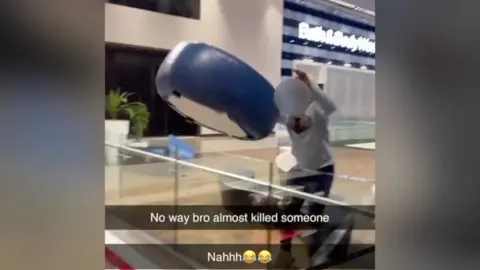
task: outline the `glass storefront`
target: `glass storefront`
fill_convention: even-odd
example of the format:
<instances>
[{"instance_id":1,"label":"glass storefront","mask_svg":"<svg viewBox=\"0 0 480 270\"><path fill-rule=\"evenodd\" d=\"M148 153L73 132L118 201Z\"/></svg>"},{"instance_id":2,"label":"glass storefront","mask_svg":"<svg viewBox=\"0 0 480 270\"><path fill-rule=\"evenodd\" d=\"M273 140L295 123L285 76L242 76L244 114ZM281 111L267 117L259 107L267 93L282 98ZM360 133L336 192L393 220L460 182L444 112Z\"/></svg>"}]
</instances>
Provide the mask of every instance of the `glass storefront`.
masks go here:
<instances>
[{"instance_id":1,"label":"glass storefront","mask_svg":"<svg viewBox=\"0 0 480 270\"><path fill-rule=\"evenodd\" d=\"M325 11L327 7L307 5L305 1L286 0L284 8L283 40L282 57L282 76L291 76L292 60L311 59L316 62L374 70L375 68L375 26L366 22L358 21L338 15L333 10Z\"/></svg>"},{"instance_id":2,"label":"glass storefront","mask_svg":"<svg viewBox=\"0 0 480 270\"><path fill-rule=\"evenodd\" d=\"M284 8L283 40L282 53L282 65L281 74L283 78L292 76L292 69L300 65L310 70L318 70L323 69L322 74L325 86L325 90L337 104L338 111L332 116L330 126L332 142L347 143L359 141L374 141L375 137L375 34L374 17L366 19L361 16L352 16L339 8L335 9L332 5L322 4L318 1L306 1L286 0ZM315 73L310 75L318 77Z\"/></svg>"}]
</instances>

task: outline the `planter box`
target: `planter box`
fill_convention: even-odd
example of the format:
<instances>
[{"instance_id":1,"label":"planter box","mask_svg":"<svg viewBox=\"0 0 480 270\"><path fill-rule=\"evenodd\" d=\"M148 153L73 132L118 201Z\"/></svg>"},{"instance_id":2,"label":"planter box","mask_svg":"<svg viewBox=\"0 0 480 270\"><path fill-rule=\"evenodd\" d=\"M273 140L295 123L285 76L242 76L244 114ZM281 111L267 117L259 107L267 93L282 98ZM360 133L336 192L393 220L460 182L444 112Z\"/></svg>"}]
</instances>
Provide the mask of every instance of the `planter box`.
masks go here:
<instances>
[{"instance_id":1,"label":"planter box","mask_svg":"<svg viewBox=\"0 0 480 270\"><path fill-rule=\"evenodd\" d=\"M129 133L129 124L130 124L128 120L105 120L105 142L110 144L117 145L121 146L127 144L127 137ZM105 152L106 156L106 160L108 164L116 164L119 159L119 151L114 147L110 146L106 146Z\"/></svg>"},{"instance_id":2,"label":"planter box","mask_svg":"<svg viewBox=\"0 0 480 270\"><path fill-rule=\"evenodd\" d=\"M129 127L130 124L128 120L105 120L105 141L108 143L114 144L123 145L127 142L127 137L129 133L130 125Z\"/></svg>"},{"instance_id":3,"label":"planter box","mask_svg":"<svg viewBox=\"0 0 480 270\"><path fill-rule=\"evenodd\" d=\"M135 140L133 140L128 142L127 145L132 148L140 148L145 149L149 148L149 144L148 140L143 139L139 141Z\"/></svg>"}]
</instances>

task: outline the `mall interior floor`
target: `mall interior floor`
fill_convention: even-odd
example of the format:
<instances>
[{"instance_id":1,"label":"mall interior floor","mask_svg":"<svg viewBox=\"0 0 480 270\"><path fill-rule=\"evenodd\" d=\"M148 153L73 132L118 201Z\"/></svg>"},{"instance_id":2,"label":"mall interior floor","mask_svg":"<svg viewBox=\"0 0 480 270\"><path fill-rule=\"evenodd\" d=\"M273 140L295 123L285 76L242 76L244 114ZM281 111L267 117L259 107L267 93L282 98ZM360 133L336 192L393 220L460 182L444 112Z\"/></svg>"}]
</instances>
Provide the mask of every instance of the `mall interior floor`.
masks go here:
<instances>
[{"instance_id":1,"label":"mall interior floor","mask_svg":"<svg viewBox=\"0 0 480 270\"><path fill-rule=\"evenodd\" d=\"M178 184L178 193L175 197L175 186L170 164L164 162L132 165L119 167L112 167L106 166L106 204L128 205L149 204L158 205L162 204L195 205L222 205L221 189L218 176L208 172L186 168L181 168L183 173ZM279 231L269 231L271 237L267 237L267 230L216 230L179 230L175 238L172 231L157 230L149 232L165 243L178 243L231 244L238 243L250 244L279 243ZM340 147L336 147L334 151L337 168L337 174L345 174L374 179L375 168L374 151ZM194 163L208 167L216 168L220 170L230 168L234 165L238 167L244 166L255 171L258 180L268 181L268 162L247 162L242 165L240 159L231 159L220 156L195 160ZM350 203L356 202L362 198L357 195L369 190L371 184L349 181L337 180L332 192L338 193L347 198ZM235 151L230 154L268 161L275 160L277 149L253 150ZM370 231L356 231L352 237L352 243L374 243L375 239L374 232ZM118 190L117 172L120 168L122 181ZM278 180L278 174L273 177Z\"/></svg>"}]
</instances>

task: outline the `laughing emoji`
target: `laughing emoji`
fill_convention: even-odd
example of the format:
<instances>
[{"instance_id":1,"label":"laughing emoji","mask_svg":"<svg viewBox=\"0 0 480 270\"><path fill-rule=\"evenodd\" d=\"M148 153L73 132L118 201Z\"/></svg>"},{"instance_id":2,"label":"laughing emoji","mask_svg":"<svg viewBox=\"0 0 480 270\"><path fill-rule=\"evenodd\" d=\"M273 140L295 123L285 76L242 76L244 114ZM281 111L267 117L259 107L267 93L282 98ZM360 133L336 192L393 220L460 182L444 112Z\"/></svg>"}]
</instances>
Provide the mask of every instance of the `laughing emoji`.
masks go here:
<instances>
[{"instance_id":1,"label":"laughing emoji","mask_svg":"<svg viewBox=\"0 0 480 270\"><path fill-rule=\"evenodd\" d=\"M263 250L258 253L258 261L264 264L265 264L269 263L272 259L272 256L270 252L266 250Z\"/></svg>"},{"instance_id":2,"label":"laughing emoji","mask_svg":"<svg viewBox=\"0 0 480 270\"><path fill-rule=\"evenodd\" d=\"M256 254L255 252L251 250L248 250L243 253L243 258L244 262L248 263L249 264L254 263L256 260Z\"/></svg>"}]
</instances>

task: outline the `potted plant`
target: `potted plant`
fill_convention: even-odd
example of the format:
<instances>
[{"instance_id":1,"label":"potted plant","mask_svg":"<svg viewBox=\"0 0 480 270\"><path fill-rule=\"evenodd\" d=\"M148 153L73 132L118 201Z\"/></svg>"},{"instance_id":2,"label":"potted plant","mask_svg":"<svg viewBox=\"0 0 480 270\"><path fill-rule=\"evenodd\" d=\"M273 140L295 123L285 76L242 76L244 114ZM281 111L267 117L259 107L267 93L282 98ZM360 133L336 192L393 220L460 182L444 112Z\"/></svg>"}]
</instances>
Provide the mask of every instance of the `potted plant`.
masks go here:
<instances>
[{"instance_id":1,"label":"potted plant","mask_svg":"<svg viewBox=\"0 0 480 270\"><path fill-rule=\"evenodd\" d=\"M112 90L106 95L105 100L105 107L106 113L105 118L105 128L106 142L113 144L121 145L126 143L129 132L129 127L130 123L128 117L127 109L129 105L128 101L128 97L132 95L132 93L121 92L118 88L117 90Z\"/></svg>"},{"instance_id":2,"label":"potted plant","mask_svg":"<svg viewBox=\"0 0 480 270\"><path fill-rule=\"evenodd\" d=\"M148 147L148 142L142 141L143 135L144 137L144 132L148 126L150 118L150 112L148 111L148 107L144 104L140 102L136 102L128 104L130 105L125 109L129 116L132 125L134 140L128 144L133 147L141 147L145 148Z\"/></svg>"},{"instance_id":3,"label":"potted plant","mask_svg":"<svg viewBox=\"0 0 480 270\"><path fill-rule=\"evenodd\" d=\"M144 131L148 125L150 114L146 105L140 102L129 102L128 98L134 93L121 92L121 89L111 91L106 95L105 102L106 115L105 126L106 141L112 144L118 145L122 145L127 143L128 134L130 133L130 124L132 124L133 132L137 142L141 141Z\"/></svg>"}]
</instances>

